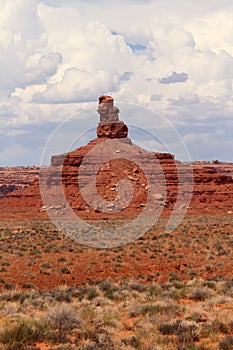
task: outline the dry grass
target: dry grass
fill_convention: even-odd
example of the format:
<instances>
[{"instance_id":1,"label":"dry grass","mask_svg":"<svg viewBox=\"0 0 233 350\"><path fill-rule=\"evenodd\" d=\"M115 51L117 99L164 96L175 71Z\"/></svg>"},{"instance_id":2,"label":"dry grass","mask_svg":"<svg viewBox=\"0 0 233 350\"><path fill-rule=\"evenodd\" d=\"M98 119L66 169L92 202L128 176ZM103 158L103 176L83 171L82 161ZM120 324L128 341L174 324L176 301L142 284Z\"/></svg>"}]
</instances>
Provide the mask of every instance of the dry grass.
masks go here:
<instances>
[{"instance_id":1,"label":"dry grass","mask_svg":"<svg viewBox=\"0 0 233 350\"><path fill-rule=\"evenodd\" d=\"M222 282L194 280L186 282L171 282L142 285L135 281L122 279L116 284L108 280L92 285L87 284L78 288L62 286L50 291L38 291L33 289L25 291L15 290L5 292L0 295L0 311L1 315L0 336L1 350L18 349L87 349L139 349L143 350L162 349L188 349L192 350L217 349L232 349L233 315L232 310L233 280Z\"/></svg>"},{"instance_id":2,"label":"dry grass","mask_svg":"<svg viewBox=\"0 0 233 350\"><path fill-rule=\"evenodd\" d=\"M7 223L7 227L0 226L0 253L1 257L0 270L0 350L73 350L118 349L161 350L224 350L232 349L233 317L233 283L232 274L233 254L232 219L226 216L186 217L174 233L165 233L163 218L148 232L137 240L128 245L107 250L93 249L82 246L59 233L49 222Z\"/></svg>"}]
</instances>

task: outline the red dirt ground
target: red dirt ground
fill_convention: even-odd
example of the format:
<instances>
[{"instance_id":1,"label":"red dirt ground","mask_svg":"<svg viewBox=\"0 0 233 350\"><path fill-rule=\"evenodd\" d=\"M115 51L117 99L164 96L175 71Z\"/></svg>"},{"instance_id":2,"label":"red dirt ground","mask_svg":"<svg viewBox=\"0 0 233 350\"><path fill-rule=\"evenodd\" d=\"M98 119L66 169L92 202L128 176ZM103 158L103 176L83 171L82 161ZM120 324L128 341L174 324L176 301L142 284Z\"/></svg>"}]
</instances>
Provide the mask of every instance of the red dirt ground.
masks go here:
<instances>
[{"instance_id":1,"label":"red dirt ground","mask_svg":"<svg viewBox=\"0 0 233 350\"><path fill-rule=\"evenodd\" d=\"M199 277L206 279L232 277L233 259L233 177L233 164L193 164L193 188L190 187L189 169L191 165L178 162L169 154L147 152L129 143L134 155L140 154L151 174L157 170L153 164L156 157L165 176L166 194L156 192L151 215L162 206L162 214L159 221L143 236L127 245L110 249L96 249L82 246L59 233L49 219L43 205L38 177L28 187L7 193L0 201L0 236L1 244L0 289L11 288L26 288L28 283L40 289L51 289L60 284L79 285L88 281L102 280L109 278L116 280L122 277L134 278L144 283L151 281L163 282L169 279L187 279ZM97 186L100 196L111 203L118 203L116 187L119 181L125 178L133 183L134 196L127 209L114 213L106 213L89 207L81 195L77 183L77 175L83 158L94 146L106 141L102 138L93 140L88 144L70 153L52 158L52 166L46 169L47 181L43 189L46 194L53 185L53 206L61 204L56 202L59 185L58 166L62 163L62 187L68 203L76 215L86 221L111 226L112 222L122 225L122 221L137 217L144 207L150 190L144 171L128 160L118 159L104 163L97 176ZM171 233L166 233L166 224L176 202L179 191L181 197L180 201L182 214L186 213L182 223ZM89 173L87 169L84 178L88 194L92 193L88 186ZM58 215L65 215L65 207L58 210ZM182 175L182 183L178 179L178 173ZM191 193L191 202L187 201L187 196ZM162 181L159 175L157 181Z\"/></svg>"},{"instance_id":2,"label":"red dirt ground","mask_svg":"<svg viewBox=\"0 0 233 350\"><path fill-rule=\"evenodd\" d=\"M133 278L143 283L154 281L162 282L172 279L184 279L197 278L212 279L231 278L233 265L233 216L198 215L200 216L186 216L180 226L170 234L164 231L166 219L162 217L152 229L135 241L127 245L110 249L101 249L89 248L79 244L58 233L49 221L15 221L1 222L0 236L1 240L1 268L0 273L1 289L18 287L26 288L29 283L40 289L52 289L58 285L64 284L76 286L86 282L109 279L117 281L121 277Z\"/></svg>"}]
</instances>

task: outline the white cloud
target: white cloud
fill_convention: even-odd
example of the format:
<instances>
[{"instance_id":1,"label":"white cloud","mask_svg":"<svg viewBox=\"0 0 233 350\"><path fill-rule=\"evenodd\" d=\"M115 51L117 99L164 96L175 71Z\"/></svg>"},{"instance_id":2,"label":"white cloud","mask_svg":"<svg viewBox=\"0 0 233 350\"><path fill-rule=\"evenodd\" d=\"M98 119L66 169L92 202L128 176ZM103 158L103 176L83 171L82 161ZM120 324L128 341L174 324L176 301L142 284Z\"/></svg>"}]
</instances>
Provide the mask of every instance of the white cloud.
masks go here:
<instances>
[{"instance_id":1,"label":"white cloud","mask_svg":"<svg viewBox=\"0 0 233 350\"><path fill-rule=\"evenodd\" d=\"M42 84L47 82L50 76L52 76L56 73L58 66L62 61L62 57L60 53L57 53L53 52L55 53L50 53L43 55L36 55L37 57L30 56L28 60L26 69L23 75L23 78L25 86L37 84Z\"/></svg>"},{"instance_id":2,"label":"white cloud","mask_svg":"<svg viewBox=\"0 0 233 350\"><path fill-rule=\"evenodd\" d=\"M17 0L13 2L11 1L2 0L1 4L0 23L0 64L1 68L0 72L0 86L7 91L13 91L16 86L23 84L23 79L28 57L33 54L38 50L40 50L45 44L45 37L43 32L43 28L39 20L37 13L37 1L31 0Z\"/></svg>"},{"instance_id":3,"label":"white cloud","mask_svg":"<svg viewBox=\"0 0 233 350\"><path fill-rule=\"evenodd\" d=\"M233 55L233 48L232 27L233 27L232 20L232 15L233 7L231 3L228 8L224 9L224 7L220 9L212 11L207 14L201 18L198 18L191 22L187 23L186 28L192 32L196 39L197 48L201 50L212 50L217 53L220 53L223 49Z\"/></svg>"},{"instance_id":4,"label":"white cloud","mask_svg":"<svg viewBox=\"0 0 233 350\"><path fill-rule=\"evenodd\" d=\"M38 93L34 95L33 102L50 103L67 103L96 101L100 92L105 92L110 90L115 92L119 78L118 74L113 75L109 72L105 70L106 71L99 70L96 74L92 74L84 71L81 71L75 68L71 68L66 70L62 79L61 82L56 83L48 85L47 89L42 93Z\"/></svg>"},{"instance_id":5,"label":"white cloud","mask_svg":"<svg viewBox=\"0 0 233 350\"><path fill-rule=\"evenodd\" d=\"M228 136L229 127L232 127L233 97L232 87L233 79L233 52L232 25L233 7L230 0L198 2L193 0L185 3L179 0L138 1L134 0L111 2L103 0L99 1L17 0L13 1L1 0L0 25L0 108L1 132L12 140L11 128L18 130L17 139L18 144L22 143L23 130L36 127L39 134L44 127L54 125L90 102L97 101L99 95L105 93L112 94L116 100L141 104L167 116L184 136L191 134L195 136L189 144L195 156L200 155L204 151L198 138L205 137L200 128L218 128L221 119L221 133L217 136L219 141L227 139L227 143L223 143L221 147L210 137L210 146L206 148L205 157L213 153L210 148L218 148L224 158L228 151L224 148L233 147L232 141ZM30 146L38 151L38 144Z\"/></svg>"}]
</instances>

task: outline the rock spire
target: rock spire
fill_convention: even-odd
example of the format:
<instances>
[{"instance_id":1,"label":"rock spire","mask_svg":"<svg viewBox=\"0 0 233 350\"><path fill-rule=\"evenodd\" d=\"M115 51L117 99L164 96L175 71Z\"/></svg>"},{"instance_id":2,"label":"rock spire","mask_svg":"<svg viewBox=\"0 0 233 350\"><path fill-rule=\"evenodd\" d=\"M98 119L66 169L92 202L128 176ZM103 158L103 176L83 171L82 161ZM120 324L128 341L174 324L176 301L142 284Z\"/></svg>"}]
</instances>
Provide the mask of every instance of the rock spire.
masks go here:
<instances>
[{"instance_id":1,"label":"rock spire","mask_svg":"<svg viewBox=\"0 0 233 350\"><path fill-rule=\"evenodd\" d=\"M127 138L128 134L128 129L127 125L123 122L119 120L119 115L118 117L119 110L118 108L114 106L114 100L111 96L105 95L103 95L99 97L99 103L97 112L98 112L100 116L100 120L97 129L97 134L98 138L112 138L110 139L116 138L118 139L123 138Z\"/></svg>"}]
</instances>

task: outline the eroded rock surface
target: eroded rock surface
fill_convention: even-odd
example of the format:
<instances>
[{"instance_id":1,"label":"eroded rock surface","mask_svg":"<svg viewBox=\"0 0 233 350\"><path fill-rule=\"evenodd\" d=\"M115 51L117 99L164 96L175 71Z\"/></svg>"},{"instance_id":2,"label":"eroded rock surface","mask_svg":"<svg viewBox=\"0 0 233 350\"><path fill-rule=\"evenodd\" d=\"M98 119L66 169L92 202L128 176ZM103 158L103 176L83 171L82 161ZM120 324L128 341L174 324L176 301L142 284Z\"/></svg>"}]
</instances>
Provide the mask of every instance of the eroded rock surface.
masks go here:
<instances>
[{"instance_id":1,"label":"eroded rock surface","mask_svg":"<svg viewBox=\"0 0 233 350\"><path fill-rule=\"evenodd\" d=\"M0 170L0 198L3 198L6 194L16 190L25 188L27 186L35 180L38 176L39 171L39 167L37 166L25 166L23 167L18 166L14 167L1 167Z\"/></svg>"},{"instance_id":2,"label":"eroded rock surface","mask_svg":"<svg viewBox=\"0 0 233 350\"><path fill-rule=\"evenodd\" d=\"M119 115L118 117L119 110L118 108L114 106L114 101L112 97L110 96L105 96L105 95L99 97L99 103L97 112L99 113L100 117L100 121L97 128L97 134L98 138L104 138L104 137L113 139L114 138L126 138L128 134L128 129L127 125L123 122L119 120Z\"/></svg>"},{"instance_id":3,"label":"eroded rock surface","mask_svg":"<svg viewBox=\"0 0 233 350\"><path fill-rule=\"evenodd\" d=\"M227 214L232 212L233 184L233 164L224 164L220 162L211 164L204 163L186 164L175 160L173 155L168 153L148 152L133 144L128 137L128 128L118 117L119 110L115 106L111 96L101 96L99 100L99 107L100 121L97 128L97 138L91 141L86 145L68 153L53 156L51 160L51 166L44 169L46 183L41 187L37 177L38 169L24 169L24 175L16 181L14 172L6 179L2 178L2 191L5 197L0 200L1 215L9 216L9 212L19 211L23 212L24 217L45 217L47 208L41 197L41 189L45 193L52 191L53 195L52 200L49 205L51 210L58 210L65 215L67 208L71 208L77 216L84 216L90 219L112 219L126 216L131 217L138 216L147 205L149 193L152 197L150 209L151 216L162 208L162 213L171 213L178 199L180 209L187 209L189 213L197 214L222 212ZM115 156L101 163L94 180L91 174L102 156L96 150L102 145L106 145L108 151ZM132 187L133 195L128 205L123 205L124 193L119 195L119 183L127 179L128 187ZM61 185L66 199L66 205L60 203L59 193ZM93 180L97 191L94 199ZM18 190L10 191L15 188L9 186L16 186ZM83 191L85 192L87 199L83 198ZM92 204L88 203L88 199L92 200ZM80 178L82 185L82 191L80 187ZM193 169L193 177L190 176ZM116 143L120 142L121 147ZM30 184L33 178L34 182Z\"/></svg>"}]
</instances>

